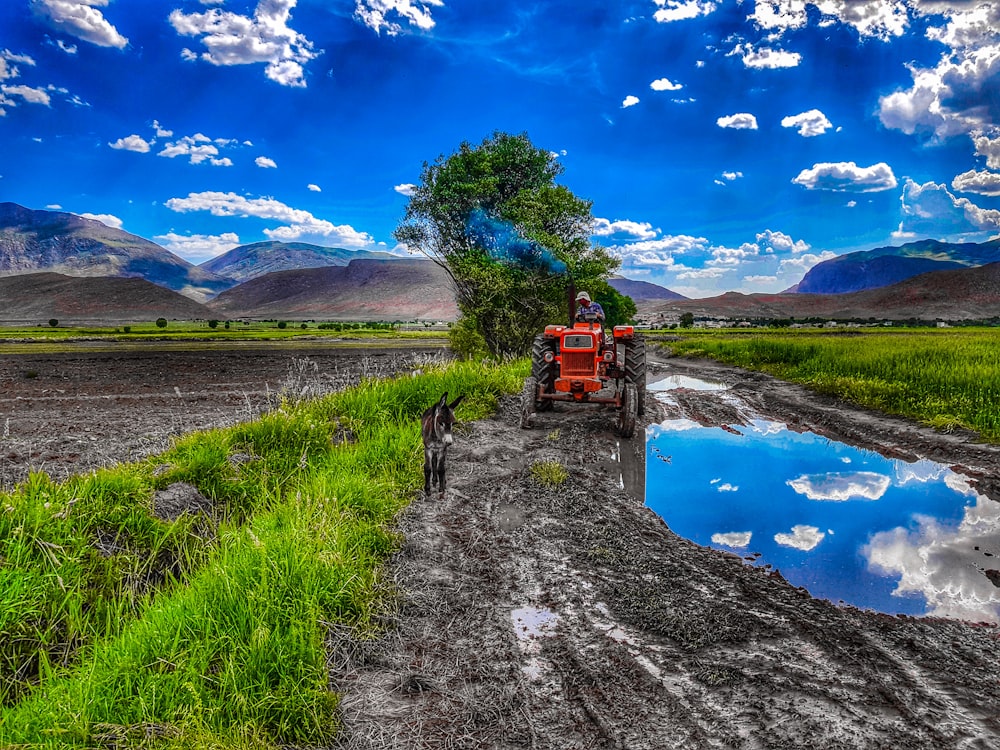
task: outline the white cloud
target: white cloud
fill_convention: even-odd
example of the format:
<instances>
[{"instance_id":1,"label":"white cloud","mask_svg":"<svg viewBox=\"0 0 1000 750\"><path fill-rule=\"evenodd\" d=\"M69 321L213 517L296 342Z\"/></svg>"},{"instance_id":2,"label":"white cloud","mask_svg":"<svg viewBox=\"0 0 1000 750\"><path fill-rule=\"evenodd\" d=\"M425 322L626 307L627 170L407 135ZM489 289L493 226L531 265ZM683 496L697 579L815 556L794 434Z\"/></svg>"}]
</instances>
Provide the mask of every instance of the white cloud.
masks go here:
<instances>
[{"instance_id":1,"label":"white cloud","mask_svg":"<svg viewBox=\"0 0 1000 750\"><path fill-rule=\"evenodd\" d=\"M255 163L258 167L265 168L278 168L276 163L273 159L264 156L260 156L255 159Z\"/></svg>"},{"instance_id":2,"label":"white cloud","mask_svg":"<svg viewBox=\"0 0 1000 750\"><path fill-rule=\"evenodd\" d=\"M307 189L313 192L321 192L322 190L319 186L313 183L311 183L307 185Z\"/></svg>"},{"instance_id":3,"label":"white cloud","mask_svg":"<svg viewBox=\"0 0 1000 750\"><path fill-rule=\"evenodd\" d=\"M716 533L711 536L711 541L716 544L733 548L744 548L748 547L752 538L752 532L729 532L725 533Z\"/></svg>"},{"instance_id":4,"label":"white cloud","mask_svg":"<svg viewBox=\"0 0 1000 750\"><path fill-rule=\"evenodd\" d=\"M675 263L674 256L691 254L696 255L708 255L708 243L706 239L683 235L675 235L649 240L645 240L632 243L612 246L608 248L609 252L620 259L624 268L645 268L652 267L688 271L687 267Z\"/></svg>"},{"instance_id":5,"label":"white cloud","mask_svg":"<svg viewBox=\"0 0 1000 750\"><path fill-rule=\"evenodd\" d=\"M791 533L779 533L774 535L774 541L780 545L790 547L804 551L812 551L827 535L816 527L807 525L796 525L792 527Z\"/></svg>"},{"instance_id":6,"label":"white cloud","mask_svg":"<svg viewBox=\"0 0 1000 750\"><path fill-rule=\"evenodd\" d=\"M398 35L402 30L402 26L395 21L389 20L390 17L395 17L422 31L428 31L436 25L430 8L445 6L441 0L357 0L355 17L378 34L384 29L388 35Z\"/></svg>"},{"instance_id":7,"label":"white cloud","mask_svg":"<svg viewBox=\"0 0 1000 750\"><path fill-rule=\"evenodd\" d=\"M43 89L30 87L23 85L5 85L0 85L0 91L5 96L17 96L27 103L49 106L51 101L49 94ZM12 100L8 100L8 104L14 104Z\"/></svg>"},{"instance_id":8,"label":"white cloud","mask_svg":"<svg viewBox=\"0 0 1000 750\"><path fill-rule=\"evenodd\" d=\"M399 193L405 196L412 196L417 188L415 184L408 183L405 183L394 186L394 190Z\"/></svg>"},{"instance_id":9,"label":"white cloud","mask_svg":"<svg viewBox=\"0 0 1000 750\"><path fill-rule=\"evenodd\" d=\"M247 198L231 192L227 193L209 191L200 193L191 193L185 198L171 198L166 203L167 207L176 212L207 211L217 217L252 217L281 222L283 226L264 230L264 234L273 240L290 241L308 239L331 241L341 246L351 248L365 247L374 244L372 237L367 233L358 231L347 225L335 225L331 222L317 218L307 211L292 208L272 198Z\"/></svg>"},{"instance_id":10,"label":"white cloud","mask_svg":"<svg viewBox=\"0 0 1000 750\"><path fill-rule=\"evenodd\" d=\"M797 254L802 253L810 249L810 245L802 240L795 241L792 237L779 231L773 231L768 229L763 232L756 235L757 241L762 244L765 252L779 252L777 253L789 252Z\"/></svg>"},{"instance_id":11,"label":"white cloud","mask_svg":"<svg viewBox=\"0 0 1000 750\"><path fill-rule=\"evenodd\" d=\"M82 213L78 216L89 219L98 221L107 226L112 228L119 229L123 226L123 221L119 218L113 215L107 214L102 214Z\"/></svg>"},{"instance_id":12,"label":"white cloud","mask_svg":"<svg viewBox=\"0 0 1000 750\"><path fill-rule=\"evenodd\" d=\"M745 67L753 69L780 69L797 67L801 62L801 54L794 52L789 52L767 47L754 47L749 44L738 44L728 56L739 56Z\"/></svg>"},{"instance_id":13,"label":"white cloud","mask_svg":"<svg viewBox=\"0 0 1000 750\"><path fill-rule=\"evenodd\" d=\"M740 488L727 482L725 483L719 484L716 488L718 492L737 492Z\"/></svg>"},{"instance_id":14,"label":"white cloud","mask_svg":"<svg viewBox=\"0 0 1000 750\"><path fill-rule=\"evenodd\" d=\"M863 551L871 569L901 577L893 594L900 595L918 593L925 597L930 615L953 617L974 621L1000 621L1000 589L981 572L985 561L997 558L984 558L982 550L996 550L1000 531L1000 505L984 496L979 496L975 505L965 508L963 519L957 528L941 525L931 518L917 517L919 528L915 531L899 528L876 533Z\"/></svg>"},{"instance_id":15,"label":"white cloud","mask_svg":"<svg viewBox=\"0 0 1000 750\"><path fill-rule=\"evenodd\" d=\"M173 131L163 128L157 120L154 120L152 126L154 130L156 137L161 137L168 138L173 136Z\"/></svg>"},{"instance_id":16,"label":"white cloud","mask_svg":"<svg viewBox=\"0 0 1000 750\"><path fill-rule=\"evenodd\" d=\"M717 7L714 2L699 0L653 0L660 9L654 12L654 19L660 23L664 23L692 19L697 17L711 14Z\"/></svg>"},{"instance_id":17,"label":"white cloud","mask_svg":"<svg viewBox=\"0 0 1000 750\"><path fill-rule=\"evenodd\" d=\"M791 128L797 128L800 136L807 137L815 137L823 134L833 125L821 110L814 109L792 116L788 116L782 119L781 123L782 127Z\"/></svg>"},{"instance_id":18,"label":"white cloud","mask_svg":"<svg viewBox=\"0 0 1000 750\"><path fill-rule=\"evenodd\" d=\"M897 184L896 178L891 168L884 161L868 167L859 167L855 162L839 162L837 163L817 163L811 168L803 170L791 181L810 190L826 190L840 192L874 192L895 188Z\"/></svg>"},{"instance_id":19,"label":"white cloud","mask_svg":"<svg viewBox=\"0 0 1000 750\"><path fill-rule=\"evenodd\" d=\"M830 472L822 474L804 475L786 482L795 492L815 501L826 501L841 502L853 499L868 500L877 500L881 498L892 482L888 476L873 472Z\"/></svg>"},{"instance_id":20,"label":"white cloud","mask_svg":"<svg viewBox=\"0 0 1000 750\"><path fill-rule=\"evenodd\" d=\"M958 198L948 191L947 186L929 182L920 185L907 177L901 196L901 220L896 237L923 236L966 236L973 237L978 233L994 233L1000 230L1000 209L983 209L966 198Z\"/></svg>"},{"instance_id":21,"label":"white cloud","mask_svg":"<svg viewBox=\"0 0 1000 750\"><path fill-rule=\"evenodd\" d=\"M201 133L197 133L192 136L184 136L172 142L168 142L157 155L168 158L188 157L190 164L198 164L207 162L215 166L233 166L232 160L227 157L220 157L219 146L230 147L236 143L230 139L212 139Z\"/></svg>"},{"instance_id":22,"label":"white cloud","mask_svg":"<svg viewBox=\"0 0 1000 750\"><path fill-rule=\"evenodd\" d=\"M61 39L56 40L56 44L58 48L67 54L72 55L76 55L78 52L78 48L75 44L70 44Z\"/></svg>"},{"instance_id":23,"label":"white cloud","mask_svg":"<svg viewBox=\"0 0 1000 750\"><path fill-rule=\"evenodd\" d=\"M148 153L152 145L136 133L123 138L120 138L114 142L109 142L108 144L112 149L132 151L139 153Z\"/></svg>"},{"instance_id":24,"label":"white cloud","mask_svg":"<svg viewBox=\"0 0 1000 750\"><path fill-rule=\"evenodd\" d=\"M20 75L20 69L16 67L16 63L26 64L30 66L35 66L34 60L30 57L26 55L17 55L5 49L0 52L0 81L18 78Z\"/></svg>"},{"instance_id":25,"label":"white cloud","mask_svg":"<svg viewBox=\"0 0 1000 750\"><path fill-rule=\"evenodd\" d=\"M971 170L954 177L952 183L952 188L958 191L975 193L990 196L1000 196L1000 172L979 171Z\"/></svg>"},{"instance_id":26,"label":"white cloud","mask_svg":"<svg viewBox=\"0 0 1000 750\"><path fill-rule=\"evenodd\" d=\"M640 102L639 98L633 95L628 95L622 102L621 107L626 108L634 106Z\"/></svg>"},{"instance_id":27,"label":"white cloud","mask_svg":"<svg viewBox=\"0 0 1000 750\"><path fill-rule=\"evenodd\" d=\"M780 38L786 31L804 28L808 22L807 7L812 6L822 13L821 27L835 21L850 26L863 38L871 37L884 40L903 35L909 22L906 2L898 0L756 0L754 13L748 17L754 24Z\"/></svg>"},{"instance_id":28,"label":"white cloud","mask_svg":"<svg viewBox=\"0 0 1000 750\"><path fill-rule=\"evenodd\" d=\"M657 91L676 91L684 88L681 84L673 82L666 78L661 78L650 82L650 89Z\"/></svg>"},{"instance_id":29,"label":"white cloud","mask_svg":"<svg viewBox=\"0 0 1000 750\"><path fill-rule=\"evenodd\" d=\"M591 230L591 234L597 236L610 236L618 234L626 234L644 240L654 239L657 233L649 222L638 222L627 220L618 220L612 221L602 218L595 218Z\"/></svg>"},{"instance_id":30,"label":"white cloud","mask_svg":"<svg viewBox=\"0 0 1000 750\"><path fill-rule=\"evenodd\" d=\"M109 0L36 0L32 5L36 13L49 21L56 29L98 46L122 49L129 43L103 15L102 11L98 9L108 5Z\"/></svg>"},{"instance_id":31,"label":"white cloud","mask_svg":"<svg viewBox=\"0 0 1000 750\"><path fill-rule=\"evenodd\" d=\"M737 113L732 115L720 117L716 121L718 126L722 128L743 129L750 129L754 130L758 129L758 125L755 115L748 113Z\"/></svg>"},{"instance_id":32,"label":"white cloud","mask_svg":"<svg viewBox=\"0 0 1000 750\"><path fill-rule=\"evenodd\" d=\"M730 172L723 172L722 175L723 179L730 182L743 177L743 173L740 171L734 171Z\"/></svg>"},{"instance_id":33,"label":"white cloud","mask_svg":"<svg viewBox=\"0 0 1000 750\"><path fill-rule=\"evenodd\" d=\"M213 65L224 66L266 63L265 76L281 85L295 87L306 87L303 65L318 56L311 41L288 26L292 9L297 5L297 0L260 0L252 18L214 8L203 13L186 14L179 10L173 10L168 18L178 34L199 37L206 49L199 57ZM185 59L191 59L194 54L186 49Z\"/></svg>"},{"instance_id":34,"label":"white cloud","mask_svg":"<svg viewBox=\"0 0 1000 750\"><path fill-rule=\"evenodd\" d=\"M164 235L155 236L154 239L165 248L190 262L197 263L203 262L226 252L240 244L239 236L235 233L230 232L219 235L180 235L172 232Z\"/></svg>"},{"instance_id":35,"label":"white cloud","mask_svg":"<svg viewBox=\"0 0 1000 750\"><path fill-rule=\"evenodd\" d=\"M975 134L973 137L973 142L976 148L976 155L986 157L986 166L991 169L1000 170L1000 137L996 138L991 138L981 134Z\"/></svg>"},{"instance_id":36,"label":"white cloud","mask_svg":"<svg viewBox=\"0 0 1000 750\"><path fill-rule=\"evenodd\" d=\"M760 249L758 245L754 243L744 243L737 248L731 248L723 246L713 246L711 249L712 259L708 261L708 266L736 266L751 258L757 257L760 253Z\"/></svg>"},{"instance_id":37,"label":"white cloud","mask_svg":"<svg viewBox=\"0 0 1000 750\"><path fill-rule=\"evenodd\" d=\"M821 262L837 257L837 254L826 249L819 254L806 253L796 257L781 260L779 264L779 273L784 274L799 273L803 274L814 266Z\"/></svg>"},{"instance_id":38,"label":"white cloud","mask_svg":"<svg viewBox=\"0 0 1000 750\"><path fill-rule=\"evenodd\" d=\"M948 470L944 465L928 460L919 460L912 463L896 460L894 464L895 482L897 486L904 486L911 483L919 483L923 484L940 480Z\"/></svg>"}]
</instances>

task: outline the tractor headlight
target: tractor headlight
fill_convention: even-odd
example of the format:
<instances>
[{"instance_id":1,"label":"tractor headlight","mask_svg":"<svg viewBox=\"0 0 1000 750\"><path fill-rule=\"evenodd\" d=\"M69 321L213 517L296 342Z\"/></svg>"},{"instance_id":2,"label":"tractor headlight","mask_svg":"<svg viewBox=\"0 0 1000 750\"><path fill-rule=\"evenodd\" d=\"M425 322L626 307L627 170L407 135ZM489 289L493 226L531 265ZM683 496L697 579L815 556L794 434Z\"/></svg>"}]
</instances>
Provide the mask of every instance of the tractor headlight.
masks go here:
<instances>
[{"instance_id":1,"label":"tractor headlight","mask_svg":"<svg viewBox=\"0 0 1000 750\"><path fill-rule=\"evenodd\" d=\"M614 356L613 352L609 351L605 351L603 355L603 358L605 362L612 362L614 358Z\"/></svg>"},{"instance_id":2,"label":"tractor headlight","mask_svg":"<svg viewBox=\"0 0 1000 750\"><path fill-rule=\"evenodd\" d=\"M543 356L543 360L547 363L552 363L555 359L554 353L550 351L546 351Z\"/></svg>"}]
</instances>

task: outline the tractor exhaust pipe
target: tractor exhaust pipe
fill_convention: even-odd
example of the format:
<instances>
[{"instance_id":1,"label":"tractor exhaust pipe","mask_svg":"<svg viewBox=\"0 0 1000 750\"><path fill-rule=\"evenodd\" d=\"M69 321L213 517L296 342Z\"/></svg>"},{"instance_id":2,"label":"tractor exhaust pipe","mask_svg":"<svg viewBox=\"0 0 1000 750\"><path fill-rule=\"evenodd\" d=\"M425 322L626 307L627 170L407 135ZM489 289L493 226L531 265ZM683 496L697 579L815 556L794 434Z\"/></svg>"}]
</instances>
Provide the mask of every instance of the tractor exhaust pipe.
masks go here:
<instances>
[{"instance_id":1,"label":"tractor exhaust pipe","mask_svg":"<svg viewBox=\"0 0 1000 750\"><path fill-rule=\"evenodd\" d=\"M569 314L568 325L570 327L574 326L576 309L576 293L574 280L570 277L567 287L568 297L568 310Z\"/></svg>"}]
</instances>

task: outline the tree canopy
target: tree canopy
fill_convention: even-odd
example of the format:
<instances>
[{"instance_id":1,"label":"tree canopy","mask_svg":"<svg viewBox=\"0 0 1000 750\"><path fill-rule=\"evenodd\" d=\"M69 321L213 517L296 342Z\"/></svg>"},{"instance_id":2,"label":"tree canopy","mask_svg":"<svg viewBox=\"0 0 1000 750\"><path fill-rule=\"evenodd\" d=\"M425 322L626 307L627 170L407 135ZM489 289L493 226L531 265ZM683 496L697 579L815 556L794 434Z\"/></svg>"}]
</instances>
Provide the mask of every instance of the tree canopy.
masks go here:
<instances>
[{"instance_id":1,"label":"tree canopy","mask_svg":"<svg viewBox=\"0 0 1000 750\"><path fill-rule=\"evenodd\" d=\"M403 220L394 232L397 240L428 255L448 272L455 284L462 320L456 328L464 336L479 335L490 353L497 355L528 353L534 336L547 324L567 321L568 284L587 290L603 304L603 297L614 303L617 293L603 281L619 264L606 250L590 243L592 221L591 202L579 198L554 180L563 170L552 153L535 147L526 136L496 132L476 147L464 141L456 152L423 165L420 183L412 192Z\"/></svg>"}]
</instances>

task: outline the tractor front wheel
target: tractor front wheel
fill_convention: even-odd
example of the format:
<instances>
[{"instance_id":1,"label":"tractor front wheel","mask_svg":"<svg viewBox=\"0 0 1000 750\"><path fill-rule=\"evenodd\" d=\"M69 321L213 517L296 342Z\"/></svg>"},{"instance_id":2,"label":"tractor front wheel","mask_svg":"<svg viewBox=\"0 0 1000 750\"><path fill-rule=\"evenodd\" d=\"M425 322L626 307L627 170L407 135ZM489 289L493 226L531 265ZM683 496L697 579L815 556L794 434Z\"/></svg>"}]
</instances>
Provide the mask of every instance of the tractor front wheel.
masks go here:
<instances>
[{"instance_id":1,"label":"tractor front wheel","mask_svg":"<svg viewBox=\"0 0 1000 750\"><path fill-rule=\"evenodd\" d=\"M627 438L631 438L634 434L637 417L638 391L634 383L626 383L622 389L621 398L622 403L619 411L616 426L616 432L620 437Z\"/></svg>"},{"instance_id":2,"label":"tractor front wheel","mask_svg":"<svg viewBox=\"0 0 1000 750\"><path fill-rule=\"evenodd\" d=\"M641 416L645 414L646 368L646 357L645 342L641 335L636 335L634 338L625 342L625 376L626 382L635 384L637 391L637 414Z\"/></svg>"},{"instance_id":3,"label":"tractor front wheel","mask_svg":"<svg viewBox=\"0 0 1000 750\"><path fill-rule=\"evenodd\" d=\"M532 429L536 410L536 398L538 390L538 382L535 377L529 376L525 381L522 393L521 406L521 420L520 425L522 429Z\"/></svg>"}]
</instances>

